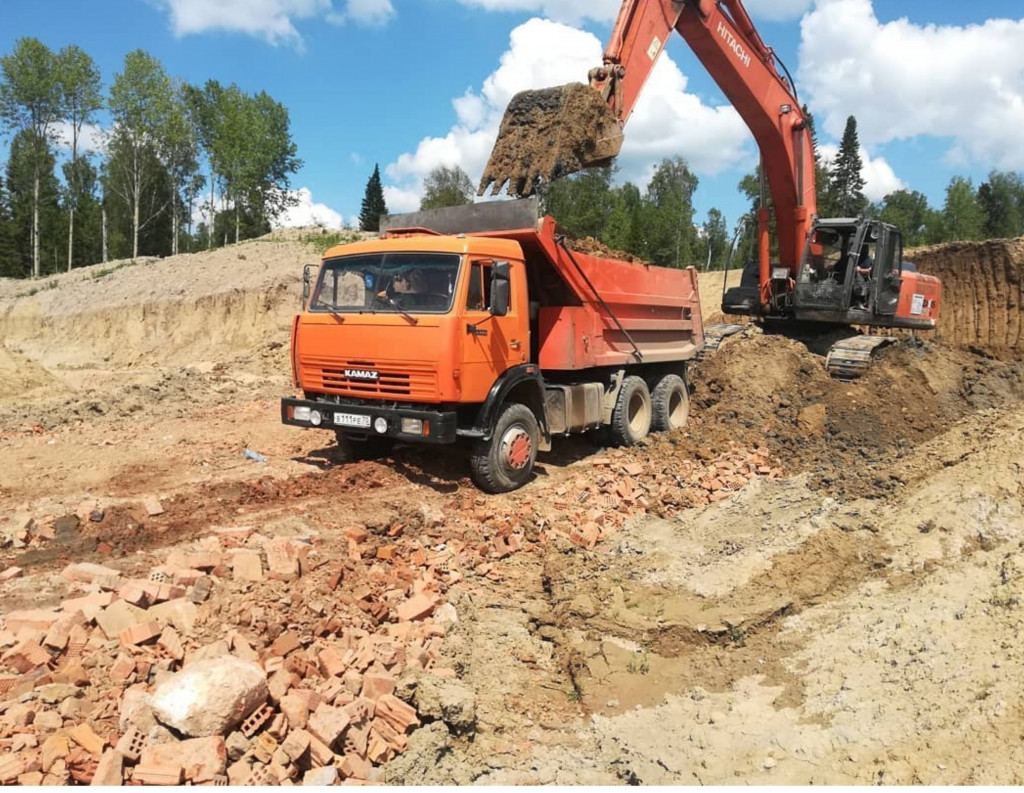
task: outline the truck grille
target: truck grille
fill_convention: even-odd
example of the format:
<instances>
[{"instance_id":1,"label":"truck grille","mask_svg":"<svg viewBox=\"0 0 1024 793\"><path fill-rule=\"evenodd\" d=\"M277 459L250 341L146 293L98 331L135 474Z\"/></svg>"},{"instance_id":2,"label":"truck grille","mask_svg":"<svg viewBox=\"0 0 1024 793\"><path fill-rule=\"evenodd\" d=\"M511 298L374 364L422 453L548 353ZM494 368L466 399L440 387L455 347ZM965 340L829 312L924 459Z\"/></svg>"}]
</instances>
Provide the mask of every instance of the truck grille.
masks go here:
<instances>
[{"instance_id":1,"label":"truck grille","mask_svg":"<svg viewBox=\"0 0 1024 793\"><path fill-rule=\"evenodd\" d=\"M304 387L308 390L340 394L363 398L404 399L430 401L437 399L437 376L434 370L422 364L385 363L364 361L347 361L315 359L300 360ZM352 371L378 373L376 380L350 376Z\"/></svg>"}]
</instances>

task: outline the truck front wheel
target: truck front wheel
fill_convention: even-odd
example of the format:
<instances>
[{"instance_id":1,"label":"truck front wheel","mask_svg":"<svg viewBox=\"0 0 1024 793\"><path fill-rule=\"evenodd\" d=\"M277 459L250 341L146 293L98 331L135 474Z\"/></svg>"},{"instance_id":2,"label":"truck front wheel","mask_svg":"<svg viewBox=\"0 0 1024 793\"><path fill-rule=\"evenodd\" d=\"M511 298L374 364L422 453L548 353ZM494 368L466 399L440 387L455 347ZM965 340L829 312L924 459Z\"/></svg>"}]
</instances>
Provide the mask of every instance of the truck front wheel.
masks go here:
<instances>
[{"instance_id":1,"label":"truck front wheel","mask_svg":"<svg viewBox=\"0 0 1024 793\"><path fill-rule=\"evenodd\" d=\"M490 493L500 493L514 490L522 486L530 479L536 458L539 439L539 426L534 414L525 404L511 403L504 408L495 425L490 441L475 441L470 458L471 478L480 489Z\"/></svg>"},{"instance_id":2,"label":"truck front wheel","mask_svg":"<svg viewBox=\"0 0 1024 793\"><path fill-rule=\"evenodd\" d=\"M623 382L613 411L609 429L612 443L619 446L632 446L650 433L652 414L651 395L644 380L636 376L629 376Z\"/></svg>"},{"instance_id":3,"label":"truck front wheel","mask_svg":"<svg viewBox=\"0 0 1024 793\"><path fill-rule=\"evenodd\" d=\"M668 432L684 426L687 422L689 410L689 395L685 382L680 376L673 374L667 374L658 381L654 388L652 395L652 407L653 411L652 426L653 430Z\"/></svg>"}]
</instances>

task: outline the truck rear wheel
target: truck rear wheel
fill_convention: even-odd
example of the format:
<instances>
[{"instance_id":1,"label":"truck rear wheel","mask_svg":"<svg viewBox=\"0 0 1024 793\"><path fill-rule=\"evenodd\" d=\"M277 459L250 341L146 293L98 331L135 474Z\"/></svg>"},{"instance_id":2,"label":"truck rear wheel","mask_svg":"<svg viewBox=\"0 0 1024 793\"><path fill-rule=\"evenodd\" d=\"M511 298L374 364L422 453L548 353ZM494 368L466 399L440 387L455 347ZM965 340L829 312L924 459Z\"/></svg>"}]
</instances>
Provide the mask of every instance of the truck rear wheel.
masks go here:
<instances>
[{"instance_id":1,"label":"truck rear wheel","mask_svg":"<svg viewBox=\"0 0 1024 793\"><path fill-rule=\"evenodd\" d=\"M495 425L490 441L475 441L470 457L471 477L476 485L485 492L496 493L508 492L519 488L530 479L536 458L539 440L539 426L534 414L525 404L511 403L504 408Z\"/></svg>"},{"instance_id":2,"label":"truck rear wheel","mask_svg":"<svg viewBox=\"0 0 1024 793\"><path fill-rule=\"evenodd\" d=\"M667 374L658 381L652 393L652 428L656 431L672 431L685 425L688 419L689 409L689 395L685 382L680 376L673 374Z\"/></svg>"},{"instance_id":3,"label":"truck rear wheel","mask_svg":"<svg viewBox=\"0 0 1024 793\"><path fill-rule=\"evenodd\" d=\"M613 411L609 430L612 443L621 446L633 446L650 432L652 417L652 406L650 393L644 380L636 376L629 376L623 382Z\"/></svg>"}]
</instances>

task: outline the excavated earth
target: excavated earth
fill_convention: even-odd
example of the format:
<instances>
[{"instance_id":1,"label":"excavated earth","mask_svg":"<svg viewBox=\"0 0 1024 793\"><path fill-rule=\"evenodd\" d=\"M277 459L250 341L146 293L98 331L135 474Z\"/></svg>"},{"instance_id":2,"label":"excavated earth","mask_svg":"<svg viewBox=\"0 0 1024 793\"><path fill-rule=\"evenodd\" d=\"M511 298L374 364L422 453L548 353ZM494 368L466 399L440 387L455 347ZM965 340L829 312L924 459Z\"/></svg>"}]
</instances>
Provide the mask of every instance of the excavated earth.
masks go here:
<instances>
[{"instance_id":1,"label":"excavated earth","mask_svg":"<svg viewBox=\"0 0 1024 793\"><path fill-rule=\"evenodd\" d=\"M476 700L472 723L427 718L378 778L397 784L1024 784L1024 647L1024 338L1020 306L1024 240L947 245L913 252L918 268L944 279L942 320L936 333L910 335L883 351L865 378L851 383L828 378L822 357L800 342L750 328L695 367L689 426L628 450L602 449L584 440L567 440L541 458L536 479L516 494L484 497L470 485L464 460L408 447L379 462L337 463L329 433L283 427L277 399L292 392L288 355L289 324L299 302L302 266L316 254L294 236L272 236L215 252L89 268L39 283L0 282L0 570L17 565L23 576L0 583L0 612L51 606L69 595L58 570L77 560L136 570L225 526L245 525L269 535L301 529L321 539L321 552L345 556L350 576L387 574L388 554L347 556L343 529L359 523L376 547L400 540L451 558L442 595L450 608L442 660ZM256 587L248 595L263 617L244 621L222 602L206 624L242 632L257 649L274 641L285 623L308 633L297 594ZM26 537L25 526L100 508L103 518L52 538ZM317 595L321 616L348 619L344 584ZM714 316L722 276L701 275L705 321ZM101 716L83 710L73 718L103 727ZM165 510L154 517L142 505L155 497ZM13 733L0 722L0 746L9 746Z\"/></svg>"}]
</instances>

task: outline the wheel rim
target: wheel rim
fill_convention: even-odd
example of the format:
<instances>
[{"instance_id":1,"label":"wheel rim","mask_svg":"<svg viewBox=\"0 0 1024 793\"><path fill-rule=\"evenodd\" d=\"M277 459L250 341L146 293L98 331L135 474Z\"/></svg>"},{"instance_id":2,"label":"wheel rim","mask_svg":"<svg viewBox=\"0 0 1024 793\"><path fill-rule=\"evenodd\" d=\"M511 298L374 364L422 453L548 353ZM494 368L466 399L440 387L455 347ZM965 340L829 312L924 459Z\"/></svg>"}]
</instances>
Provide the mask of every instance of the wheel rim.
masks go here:
<instances>
[{"instance_id":1,"label":"wheel rim","mask_svg":"<svg viewBox=\"0 0 1024 793\"><path fill-rule=\"evenodd\" d=\"M649 424L650 417L646 401L642 392L637 390L630 396L628 406L628 425L631 432L634 436L639 436L645 433Z\"/></svg>"},{"instance_id":2,"label":"wheel rim","mask_svg":"<svg viewBox=\"0 0 1024 793\"><path fill-rule=\"evenodd\" d=\"M502 462L509 468L513 470L521 470L528 465L532 455L533 445L532 439L524 427L516 424L507 429L502 437L500 445L500 453Z\"/></svg>"},{"instance_id":3,"label":"wheel rim","mask_svg":"<svg viewBox=\"0 0 1024 793\"><path fill-rule=\"evenodd\" d=\"M671 429L676 429L684 425L686 421L688 412L688 408L684 393L681 389L677 388L670 394L668 405L668 415L669 425Z\"/></svg>"}]
</instances>

